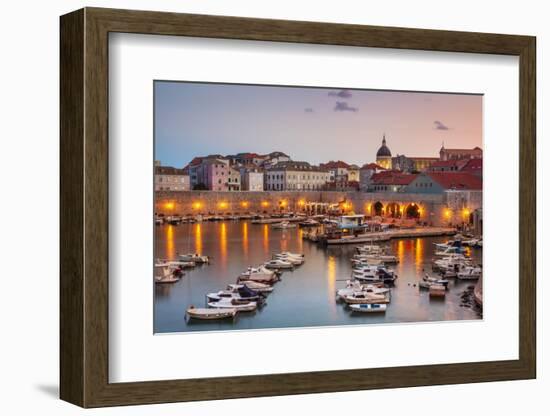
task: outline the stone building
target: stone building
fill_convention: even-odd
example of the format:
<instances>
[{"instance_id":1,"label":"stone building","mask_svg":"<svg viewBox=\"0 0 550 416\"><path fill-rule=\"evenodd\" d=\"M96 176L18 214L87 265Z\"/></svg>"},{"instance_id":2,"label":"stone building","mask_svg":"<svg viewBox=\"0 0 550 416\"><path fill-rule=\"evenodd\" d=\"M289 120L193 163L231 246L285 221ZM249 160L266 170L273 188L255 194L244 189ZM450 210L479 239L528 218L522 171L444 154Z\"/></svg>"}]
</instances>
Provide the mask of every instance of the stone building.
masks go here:
<instances>
[{"instance_id":1,"label":"stone building","mask_svg":"<svg viewBox=\"0 0 550 416\"><path fill-rule=\"evenodd\" d=\"M190 173L193 189L198 190L225 191L238 191L241 189L240 184L240 172L230 166L228 159L216 158L201 158L200 162L188 165Z\"/></svg>"},{"instance_id":2,"label":"stone building","mask_svg":"<svg viewBox=\"0 0 550 416\"><path fill-rule=\"evenodd\" d=\"M308 162L298 161L288 161L284 162L280 162L266 170L264 176L265 190L271 191L308 190L321 190L329 180L329 172L317 166L310 165Z\"/></svg>"},{"instance_id":3,"label":"stone building","mask_svg":"<svg viewBox=\"0 0 550 416\"><path fill-rule=\"evenodd\" d=\"M424 171L430 168L433 163L439 161L439 158L435 157L410 157L403 155L398 155L392 158L392 169L401 171L409 173L415 173Z\"/></svg>"},{"instance_id":4,"label":"stone building","mask_svg":"<svg viewBox=\"0 0 550 416\"><path fill-rule=\"evenodd\" d=\"M406 188L405 192L412 193L425 193L440 194L449 190L469 190L482 191L482 179L475 175L463 172L424 172L417 175Z\"/></svg>"},{"instance_id":5,"label":"stone building","mask_svg":"<svg viewBox=\"0 0 550 416\"><path fill-rule=\"evenodd\" d=\"M264 173L261 169L257 168L246 167L240 169L241 175L241 190L246 191L264 191Z\"/></svg>"},{"instance_id":6,"label":"stone building","mask_svg":"<svg viewBox=\"0 0 550 416\"><path fill-rule=\"evenodd\" d=\"M362 166L359 170L359 186L361 191L367 191L373 175L380 172L384 171L385 169L378 165L374 163L369 163Z\"/></svg>"},{"instance_id":7,"label":"stone building","mask_svg":"<svg viewBox=\"0 0 550 416\"><path fill-rule=\"evenodd\" d=\"M482 158L482 149L476 146L472 149L446 149L443 144L440 150L440 160L444 161L449 160L467 159L478 158Z\"/></svg>"},{"instance_id":8,"label":"stone building","mask_svg":"<svg viewBox=\"0 0 550 416\"><path fill-rule=\"evenodd\" d=\"M392 170L386 170L372 175L367 190L369 192L403 192L411 182L415 179L416 175Z\"/></svg>"},{"instance_id":9,"label":"stone building","mask_svg":"<svg viewBox=\"0 0 550 416\"><path fill-rule=\"evenodd\" d=\"M155 191L186 191L190 190L190 183L189 176L186 170L167 166L161 166L155 162L154 175L154 185Z\"/></svg>"}]
</instances>

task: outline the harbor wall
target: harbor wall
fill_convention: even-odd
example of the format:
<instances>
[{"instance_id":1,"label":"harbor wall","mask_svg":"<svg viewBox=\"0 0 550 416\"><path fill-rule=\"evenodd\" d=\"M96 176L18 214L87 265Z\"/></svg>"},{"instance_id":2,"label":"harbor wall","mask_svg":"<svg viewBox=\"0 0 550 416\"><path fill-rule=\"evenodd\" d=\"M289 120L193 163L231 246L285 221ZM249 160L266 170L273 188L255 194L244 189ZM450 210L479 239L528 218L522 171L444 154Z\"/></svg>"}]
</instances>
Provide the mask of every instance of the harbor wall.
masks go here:
<instances>
[{"instance_id":1,"label":"harbor wall","mask_svg":"<svg viewBox=\"0 0 550 416\"><path fill-rule=\"evenodd\" d=\"M342 212L375 216L375 204L382 204L384 216L390 215L390 204L403 214L409 205L415 204L419 207L420 221L433 225L458 225L469 220L470 213L481 207L482 196L480 191L466 191L438 194L400 193L376 193L353 191L346 192L334 191L256 191L223 192L213 191L160 191L155 193L155 213L167 215L181 215L214 214L221 215L255 213L304 212L313 213L330 205L341 207Z\"/></svg>"}]
</instances>

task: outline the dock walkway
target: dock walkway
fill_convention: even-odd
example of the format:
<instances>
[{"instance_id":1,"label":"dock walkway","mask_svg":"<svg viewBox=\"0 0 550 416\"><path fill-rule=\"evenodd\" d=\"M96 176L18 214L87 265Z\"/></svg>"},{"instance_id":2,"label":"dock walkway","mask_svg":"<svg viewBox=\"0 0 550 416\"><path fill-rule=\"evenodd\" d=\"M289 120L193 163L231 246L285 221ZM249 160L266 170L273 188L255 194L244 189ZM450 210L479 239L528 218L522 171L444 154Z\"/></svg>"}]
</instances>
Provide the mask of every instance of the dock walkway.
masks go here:
<instances>
[{"instance_id":1,"label":"dock walkway","mask_svg":"<svg viewBox=\"0 0 550 416\"><path fill-rule=\"evenodd\" d=\"M390 230L379 232L372 232L356 236L352 235L333 239L327 239L325 242L330 245L337 244L351 244L366 243L380 241L387 241L396 238L408 238L429 237L451 235L456 234L456 229L449 227L420 227L418 228L406 229Z\"/></svg>"}]
</instances>

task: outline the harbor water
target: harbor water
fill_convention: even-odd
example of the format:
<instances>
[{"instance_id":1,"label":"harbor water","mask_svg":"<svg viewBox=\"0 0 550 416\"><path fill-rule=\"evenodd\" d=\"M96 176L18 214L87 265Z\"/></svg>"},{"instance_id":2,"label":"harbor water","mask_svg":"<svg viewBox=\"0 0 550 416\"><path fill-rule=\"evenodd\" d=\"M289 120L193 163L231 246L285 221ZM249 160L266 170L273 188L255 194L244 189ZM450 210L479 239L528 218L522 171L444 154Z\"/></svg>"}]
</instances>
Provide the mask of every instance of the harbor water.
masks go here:
<instances>
[{"instance_id":1,"label":"harbor water","mask_svg":"<svg viewBox=\"0 0 550 416\"><path fill-rule=\"evenodd\" d=\"M448 237L397 239L383 243L398 257L399 263L391 266L399 277L391 291L391 301L385 314L355 314L342 302L336 300L335 291L344 287L351 274L351 258L355 252L355 245L324 246L302 239L302 230L298 228L285 230L275 229L267 224L252 224L247 220L225 221L155 226L155 258L177 259L178 253L200 253L211 257L211 263L186 270L182 279L174 284L155 284L154 315L154 332L162 333L213 330L217 331L372 324L482 319L478 309L462 305L461 294L476 281L450 280L449 289L444 299L430 298L427 290L419 289L417 283L426 272L436 276L431 270L431 263L434 258L435 243L444 242ZM236 282L236 277L250 266L256 266L270 259L273 254L282 251L305 253L305 263L291 271L284 272L263 307L253 312L241 312L234 320L212 321L186 320L185 311L189 306L206 307L206 294L219 291ZM475 263L481 263L481 249L467 249Z\"/></svg>"}]
</instances>

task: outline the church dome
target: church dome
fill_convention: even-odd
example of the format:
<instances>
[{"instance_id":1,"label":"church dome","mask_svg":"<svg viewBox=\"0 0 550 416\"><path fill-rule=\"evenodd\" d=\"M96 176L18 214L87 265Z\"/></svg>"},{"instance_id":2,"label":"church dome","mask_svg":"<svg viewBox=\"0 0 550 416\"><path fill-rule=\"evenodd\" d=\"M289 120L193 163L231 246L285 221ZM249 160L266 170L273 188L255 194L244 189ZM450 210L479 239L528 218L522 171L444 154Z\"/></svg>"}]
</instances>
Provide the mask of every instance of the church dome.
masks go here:
<instances>
[{"instance_id":1,"label":"church dome","mask_svg":"<svg viewBox=\"0 0 550 416\"><path fill-rule=\"evenodd\" d=\"M385 135L382 142L382 146L378 149L376 156L377 158L380 157L392 157L390 149L387 147L386 142Z\"/></svg>"}]
</instances>

